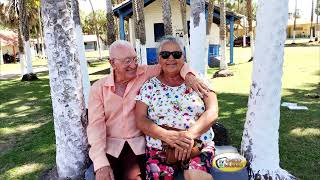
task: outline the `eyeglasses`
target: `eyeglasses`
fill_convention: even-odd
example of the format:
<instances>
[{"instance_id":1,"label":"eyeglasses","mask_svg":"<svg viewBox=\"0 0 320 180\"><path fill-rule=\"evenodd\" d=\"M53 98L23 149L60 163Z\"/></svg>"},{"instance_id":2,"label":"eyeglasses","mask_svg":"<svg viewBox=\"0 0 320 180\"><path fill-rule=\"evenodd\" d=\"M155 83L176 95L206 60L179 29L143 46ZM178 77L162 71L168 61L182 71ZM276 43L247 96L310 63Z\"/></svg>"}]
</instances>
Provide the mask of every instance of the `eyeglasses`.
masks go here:
<instances>
[{"instance_id":1,"label":"eyeglasses","mask_svg":"<svg viewBox=\"0 0 320 180\"><path fill-rule=\"evenodd\" d=\"M117 61L122 63L123 64L128 65L133 64L131 63L137 64L138 60L138 58L136 57L126 57L128 58L121 59L113 58L113 60L117 60Z\"/></svg>"},{"instance_id":2,"label":"eyeglasses","mask_svg":"<svg viewBox=\"0 0 320 180\"><path fill-rule=\"evenodd\" d=\"M170 56L171 55L172 55L174 59L180 59L182 56L182 52L180 51L175 51L171 52L167 51L162 51L158 54L164 59L168 59Z\"/></svg>"}]
</instances>

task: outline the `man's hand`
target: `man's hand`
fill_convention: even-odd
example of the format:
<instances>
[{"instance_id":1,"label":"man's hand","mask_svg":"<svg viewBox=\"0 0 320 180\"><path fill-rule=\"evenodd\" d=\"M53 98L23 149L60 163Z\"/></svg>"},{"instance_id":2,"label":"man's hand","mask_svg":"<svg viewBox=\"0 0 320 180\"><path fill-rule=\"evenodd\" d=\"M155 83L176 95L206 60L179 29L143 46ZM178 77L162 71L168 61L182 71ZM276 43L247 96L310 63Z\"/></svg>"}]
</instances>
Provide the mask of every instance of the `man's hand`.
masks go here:
<instances>
[{"instance_id":1,"label":"man's hand","mask_svg":"<svg viewBox=\"0 0 320 180\"><path fill-rule=\"evenodd\" d=\"M194 75L192 73L188 73L185 78L185 84L190 88L191 88L198 93L201 98L203 98L203 97L208 95L208 93L210 90L203 82Z\"/></svg>"},{"instance_id":2,"label":"man's hand","mask_svg":"<svg viewBox=\"0 0 320 180\"><path fill-rule=\"evenodd\" d=\"M114 180L113 170L112 170L110 166L105 166L101 168L96 171L96 174L95 179L98 180Z\"/></svg>"}]
</instances>

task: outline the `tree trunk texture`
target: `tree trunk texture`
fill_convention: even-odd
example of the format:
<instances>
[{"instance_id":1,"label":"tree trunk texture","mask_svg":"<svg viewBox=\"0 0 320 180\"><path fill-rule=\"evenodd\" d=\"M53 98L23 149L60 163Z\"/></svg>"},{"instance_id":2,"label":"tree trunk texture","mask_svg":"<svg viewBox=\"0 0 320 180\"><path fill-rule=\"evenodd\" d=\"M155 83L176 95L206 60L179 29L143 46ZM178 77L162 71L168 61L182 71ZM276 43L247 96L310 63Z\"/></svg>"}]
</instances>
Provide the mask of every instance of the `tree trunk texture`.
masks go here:
<instances>
[{"instance_id":1,"label":"tree trunk texture","mask_svg":"<svg viewBox=\"0 0 320 180\"><path fill-rule=\"evenodd\" d=\"M182 20L183 30L183 39L185 47L186 55L186 62L190 63L190 49L189 42L188 31L186 15L186 0L179 0L180 4L181 20Z\"/></svg>"},{"instance_id":2,"label":"tree trunk texture","mask_svg":"<svg viewBox=\"0 0 320 180\"><path fill-rule=\"evenodd\" d=\"M90 87L90 83L87 65L87 61L85 55L85 48L83 38L83 34L81 24L79 11L79 7L78 0L72 0L72 7L74 26L76 39L77 51L80 63L82 78L83 92L85 103L85 107L88 108L88 102Z\"/></svg>"},{"instance_id":3,"label":"tree trunk texture","mask_svg":"<svg viewBox=\"0 0 320 180\"><path fill-rule=\"evenodd\" d=\"M22 39L25 57L25 69L24 74L29 74L33 72L32 67L32 63L30 46L29 37L29 24L27 14L26 4L26 0L20 0L19 3L19 24L22 37ZM21 59L20 60L21 62Z\"/></svg>"},{"instance_id":4,"label":"tree trunk texture","mask_svg":"<svg viewBox=\"0 0 320 180\"><path fill-rule=\"evenodd\" d=\"M93 18L94 23L94 27L97 39L97 47L99 56L99 60L102 60L102 56L101 47L100 40L99 31L97 26L97 22L94 8L93 7L91 0L89 0L91 6Z\"/></svg>"},{"instance_id":5,"label":"tree trunk texture","mask_svg":"<svg viewBox=\"0 0 320 180\"><path fill-rule=\"evenodd\" d=\"M249 32L250 40L251 54L251 58L253 58L254 50L254 36L252 22L253 18L252 17L252 1L250 0L245 1L247 2L247 14L248 18Z\"/></svg>"},{"instance_id":6,"label":"tree trunk texture","mask_svg":"<svg viewBox=\"0 0 320 180\"><path fill-rule=\"evenodd\" d=\"M166 0L162 0L162 9L163 17L164 27L164 31L166 36L168 35L172 35L173 32L172 27L172 21L171 17L172 19L171 8L170 1Z\"/></svg>"},{"instance_id":7,"label":"tree trunk texture","mask_svg":"<svg viewBox=\"0 0 320 180\"><path fill-rule=\"evenodd\" d=\"M220 0L220 34L219 32L220 38L220 51L221 55L220 62L220 70L227 70L228 68L228 66L226 58L226 16L225 5L224 0Z\"/></svg>"},{"instance_id":8,"label":"tree trunk texture","mask_svg":"<svg viewBox=\"0 0 320 180\"><path fill-rule=\"evenodd\" d=\"M286 32L288 17L288 0L279 1L277 0L258 1L257 21L260 22L257 24L256 49L254 55L252 81L250 93L248 101L248 107L242 140L241 151L248 161L253 171L254 175L251 179L262 179L266 180L273 179L285 180L297 179L279 167L279 128L280 112L281 90L281 83L284 54L284 46L286 38ZM271 12L278 12L276 13L269 13Z\"/></svg>"},{"instance_id":9,"label":"tree trunk texture","mask_svg":"<svg viewBox=\"0 0 320 180\"><path fill-rule=\"evenodd\" d=\"M107 45L109 46L114 42L116 41L115 26L114 16L113 13L112 8L112 4L111 0L106 0L106 4L107 10L106 14L107 24Z\"/></svg>"},{"instance_id":10,"label":"tree trunk texture","mask_svg":"<svg viewBox=\"0 0 320 180\"><path fill-rule=\"evenodd\" d=\"M141 63L143 64L147 64L146 49L146 45L145 47L146 41L145 27L144 8L144 1L142 0L134 0L132 1L133 11L133 16L135 24L135 28L136 46L136 51L141 53L137 53Z\"/></svg>"},{"instance_id":11,"label":"tree trunk texture","mask_svg":"<svg viewBox=\"0 0 320 180\"><path fill-rule=\"evenodd\" d=\"M190 26L190 53L190 64L193 69L197 71L200 75L205 77L206 73L207 62L205 62L206 56L207 56L206 52L205 47L207 43L206 33L206 29L205 8L205 0L194 0L190 2L191 9Z\"/></svg>"},{"instance_id":12,"label":"tree trunk texture","mask_svg":"<svg viewBox=\"0 0 320 180\"><path fill-rule=\"evenodd\" d=\"M86 168L88 156L87 150L88 146L86 134L87 119L83 94L81 69L79 56L77 52L77 41L76 37L75 23L73 19L72 4L69 0L41 0L42 8L41 6L44 29L45 39L47 51L49 73L54 122L56 141L56 161L59 178L81 179Z\"/></svg>"}]
</instances>

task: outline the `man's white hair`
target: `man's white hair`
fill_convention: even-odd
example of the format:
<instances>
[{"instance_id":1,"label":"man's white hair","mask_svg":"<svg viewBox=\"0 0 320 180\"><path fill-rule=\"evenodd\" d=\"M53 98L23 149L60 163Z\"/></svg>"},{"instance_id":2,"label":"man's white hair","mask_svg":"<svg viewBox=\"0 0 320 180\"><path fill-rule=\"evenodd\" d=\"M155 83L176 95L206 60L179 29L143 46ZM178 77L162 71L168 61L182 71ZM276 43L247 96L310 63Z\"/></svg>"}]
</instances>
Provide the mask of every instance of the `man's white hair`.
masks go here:
<instances>
[{"instance_id":1,"label":"man's white hair","mask_svg":"<svg viewBox=\"0 0 320 180\"><path fill-rule=\"evenodd\" d=\"M114 54L112 52L117 48L121 47L125 47L134 49L134 48L131 44L130 42L123 40L118 40L114 42L110 45L109 50L109 55L111 59L112 56L110 55Z\"/></svg>"}]
</instances>

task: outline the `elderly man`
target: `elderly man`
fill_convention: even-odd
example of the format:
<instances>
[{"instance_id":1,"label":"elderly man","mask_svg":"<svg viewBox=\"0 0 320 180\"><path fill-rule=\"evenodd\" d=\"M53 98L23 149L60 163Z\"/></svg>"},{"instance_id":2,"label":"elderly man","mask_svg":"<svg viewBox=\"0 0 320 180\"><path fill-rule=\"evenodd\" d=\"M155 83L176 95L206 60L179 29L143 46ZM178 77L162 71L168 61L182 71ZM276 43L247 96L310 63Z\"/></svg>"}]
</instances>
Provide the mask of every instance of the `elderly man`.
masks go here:
<instances>
[{"instance_id":1,"label":"elderly man","mask_svg":"<svg viewBox=\"0 0 320 180\"><path fill-rule=\"evenodd\" d=\"M135 106L135 97L144 82L150 78L160 74L161 67L157 65L151 66L141 65L137 65L138 59L135 51L131 44L126 41L120 40L115 42L111 45L109 50L110 54L110 61L113 71L111 74L93 84L90 91L88 111L89 123L87 130L88 140L91 147L89 153L90 158L93 162L97 180L104 179L108 180L111 179L145 179L145 166L144 162L145 144L145 139L141 131L137 129L135 122L134 110ZM200 93L206 94L208 88L194 76L189 67L185 64L180 73L192 89ZM173 134L169 136L173 141L180 138L186 138L178 134Z\"/></svg>"}]
</instances>

